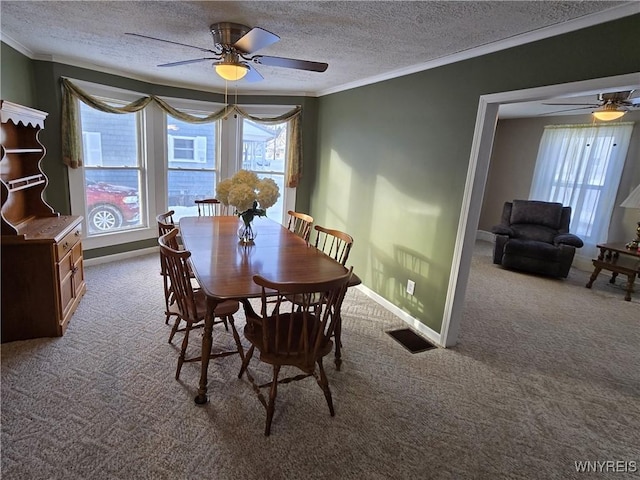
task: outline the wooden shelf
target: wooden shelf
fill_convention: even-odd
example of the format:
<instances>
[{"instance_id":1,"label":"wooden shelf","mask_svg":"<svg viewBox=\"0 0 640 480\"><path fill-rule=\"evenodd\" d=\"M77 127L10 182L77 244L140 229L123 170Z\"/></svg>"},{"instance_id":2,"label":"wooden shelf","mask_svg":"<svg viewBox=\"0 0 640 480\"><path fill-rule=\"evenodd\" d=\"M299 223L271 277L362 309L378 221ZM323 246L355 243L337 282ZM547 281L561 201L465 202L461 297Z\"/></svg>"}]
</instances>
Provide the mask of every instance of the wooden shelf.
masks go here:
<instances>
[{"instance_id":1,"label":"wooden shelf","mask_svg":"<svg viewBox=\"0 0 640 480\"><path fill-rule=\"evenodd\" d=\"M43 154L44 153L44 149L40 148L6 148L5 151L6 154L20 154L35 153L39 153Z\"/></svg>"},{"instance_id":2,"label":"wooden shelf","mask_svg":"<svg viewBox=\"0 0 640 480\"><path fill-rule=\"evenodd\" d=\"M43 200L48 179L41 169L40 164L46 150L37 137L44 126L45 112L0 100L0 116L2 124L2 142L0 166L1 220L2 243L1 282L2 286L1 341L6 342L42 337L62 336L86 289L83 270L82 239L82 217L60 215Z\"/></svg>"},{"instance_id":3,"label":"wooden shelf","mask_svg":"<svg viewBox=\"0 0 640 480\"><path fill-rule=\"evenodd\" d=\"M7 181L9 193L31 187L33 186L45 183L46 180L43 174L38 174Z\"/></svg>"}]
</instances>

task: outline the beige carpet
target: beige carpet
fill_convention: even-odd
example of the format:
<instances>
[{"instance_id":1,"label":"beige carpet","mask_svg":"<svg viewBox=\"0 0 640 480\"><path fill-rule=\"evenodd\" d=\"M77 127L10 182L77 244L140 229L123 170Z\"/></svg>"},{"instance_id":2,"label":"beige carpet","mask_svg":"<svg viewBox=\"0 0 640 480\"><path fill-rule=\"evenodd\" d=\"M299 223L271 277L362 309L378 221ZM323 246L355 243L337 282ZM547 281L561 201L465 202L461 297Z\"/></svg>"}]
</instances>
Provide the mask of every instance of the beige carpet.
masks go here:
<instances>
[{"instance_id":1,"label":"beige carpet","mask_svg":"<svg viewBox=\"0 0 640 480\"><path fill-rule=\"evenodd\" d=\"M631 303L623 301L623 293L602 275L591 290L584 288L589 274L573 270L568 280L555 280L507 271L491 264L490 245L479 241L471 274L459 344L453 349L434 349L412 356L384 331L405 325L358 291L350 292L344 308L344 361L341 373L329 361L327 369L337 415L330 418L322 393L312 379L281 386L270 438L263 437L265 414L246 379L238 380L239 358L229 357L209 364L210 403L202 408L192 403L198 385L198 364L185 364L180 382L173 380L177 349L167 343L169 327L164 324L161 280L156 255L86 268L88 290L64 337L3 344L1 351L1 435L2 479L432 479L497 479L638 478L639 473L579 474L574 467L577 461L609 461L640 462L640 291ZM232 337L220 329L215 342L232 345ZM255 376L269 373L254 360L251 367Z\"/></svg>"}]
</instances>

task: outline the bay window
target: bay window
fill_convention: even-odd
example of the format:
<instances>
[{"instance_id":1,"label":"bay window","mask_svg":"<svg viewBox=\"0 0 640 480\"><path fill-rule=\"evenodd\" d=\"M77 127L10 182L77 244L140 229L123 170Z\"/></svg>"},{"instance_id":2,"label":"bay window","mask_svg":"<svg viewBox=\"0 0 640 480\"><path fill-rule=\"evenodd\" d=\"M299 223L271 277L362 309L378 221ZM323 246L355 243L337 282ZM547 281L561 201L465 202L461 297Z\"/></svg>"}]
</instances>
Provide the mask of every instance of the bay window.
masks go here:
<instances>
[{"instance_id":1,"label":"bay window","mask_svg":"<svg viewBox=\"0 0 640 480\"><path fill-rule=\"evenodd\" d=\"M175 210L174 220L198 214L194 200L215 197L217 183L243 168L254 172L261 178L272 178L280 188L280 199L267 212L268 217L281 223L285 221L287 210L295 208L295 188L286 187L291 165L298 167L297 161L290 163L289 141L293 130L297 133L294 138L299 139L299 115L300 107L284 106L243 106L230 113L220 104L175 98L143 97L136 93L80 81L64 81L63 115L72 110L75 128L73 135L63 136L63 156L68 166L72 214L84 216L85 233L84 248L92 249L157 237L156 214ZM298 155L300 146L298 140L293 151ZM295 127L289 122L287 118L296 118Z\"/></svg>"}]
</instances>

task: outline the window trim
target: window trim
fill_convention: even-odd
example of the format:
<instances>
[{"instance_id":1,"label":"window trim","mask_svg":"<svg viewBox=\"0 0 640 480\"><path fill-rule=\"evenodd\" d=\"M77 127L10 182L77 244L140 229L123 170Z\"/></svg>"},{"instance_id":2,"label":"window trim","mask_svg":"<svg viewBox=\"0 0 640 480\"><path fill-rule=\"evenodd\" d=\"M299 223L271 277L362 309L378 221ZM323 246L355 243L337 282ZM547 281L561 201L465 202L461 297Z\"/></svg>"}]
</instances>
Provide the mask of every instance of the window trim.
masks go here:
<instances>
[{"instance_id":1,"label":"window trim","mask_svg":"<svg viewBox=\"0 0 640 480\"><path fill-rule=\"evenodd\" d=\"M135 169L140 171L142 176L139 194L140 216L141 226L115 232L111 232L89 237L86 213L85 166L75 169L68 168L68 172L71 214L83 217L83 247L88 250L123 244L157 237L157 229L155 223L155 202L150 202L150 192L155 192L153 162L149 162L147 156L147 147L150 143L149 132L152 129L146 128L146 124L148 116L146 110L135 113L139 116L136 124L138 139L138 153L141 164ZM127 92L121 95L116 89L102 88L94 88L92 84L83 84L83 88L92 95L120 102L130 101L131 93ZM82 133L81 124L81 116L78 115L79 127L78 131ZM81 102L77 98L75 102ZM153 217L154 222L150 222Z\"/></svg>"}]
</instances>

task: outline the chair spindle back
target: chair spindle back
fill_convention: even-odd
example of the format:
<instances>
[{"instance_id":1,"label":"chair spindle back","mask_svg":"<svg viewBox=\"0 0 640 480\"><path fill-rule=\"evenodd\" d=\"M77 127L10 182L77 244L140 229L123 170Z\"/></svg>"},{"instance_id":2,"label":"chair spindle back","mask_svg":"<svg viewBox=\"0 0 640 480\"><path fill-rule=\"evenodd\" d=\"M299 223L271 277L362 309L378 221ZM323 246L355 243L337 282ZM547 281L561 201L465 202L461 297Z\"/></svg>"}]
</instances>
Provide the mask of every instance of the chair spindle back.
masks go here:
<instances>
[{"instance_id":1,"label":"chair spindle back","mask_svg":"<svg viewBox=\"0 0 640 480\"><path fill-rule=\"evenodd\" d=\"M289 219L287 228L294 233L308 242L310 236L311 228L313 222L313 218L309 215L302 213L290 210L288 211Z\"/></svg>"},{"instance_id":2,"label":"chair spindle back","mask_svg":"<svg viewBox=\"0 0 640 480\"><path fill-rule=\"evenodd\" d=\"M199 216L224 216L229 215L229 207L225 205L217 199L213 198L209 198L205 199L198 199L194 201L197 206Z\"/></svg>"},{"instance_id":3,"label":"chair spindle back","mask_svg":"<svg viewBox=\"0 0 640 480\"><path fill-rule=\"evenodd\" d=\"M338 230L330 229L317 225L313 228L316 230L317 234L315 242L315 247L321 250L325 253L344 266L346 263L353 244L353 237L345 233Z\"/></svg>"}]
</instances>

